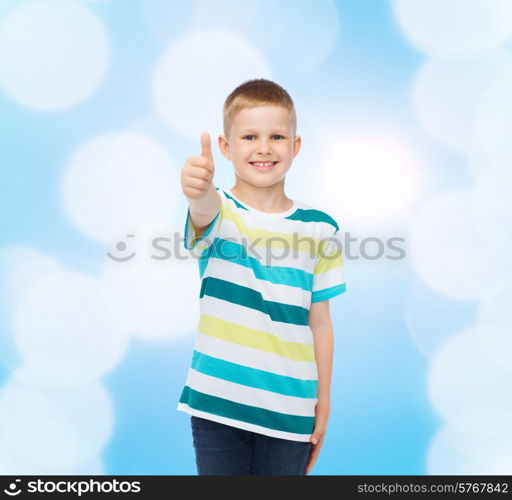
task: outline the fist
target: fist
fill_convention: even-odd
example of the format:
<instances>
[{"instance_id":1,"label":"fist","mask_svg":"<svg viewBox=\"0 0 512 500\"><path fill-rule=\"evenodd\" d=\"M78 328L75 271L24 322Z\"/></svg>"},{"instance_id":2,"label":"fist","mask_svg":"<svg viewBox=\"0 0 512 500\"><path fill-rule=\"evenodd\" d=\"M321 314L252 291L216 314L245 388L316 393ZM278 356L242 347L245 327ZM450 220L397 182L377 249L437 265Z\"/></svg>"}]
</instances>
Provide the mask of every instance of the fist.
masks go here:
<instances>
[{"instance_id":1,"label":"fist","mask_svg":"<svg viewBox=\"0 0 512 500\"><path fill-rule=\"evenodd\" d=\"M211 142L209 132L204 132L201 136L201 144L202 150L200 156L193 156L187 158L181 172L181 180L183 193L187 198L197 200L206 196L212 183L214 174L214 161L211 149Z\"/></svg>"}]
</instances>

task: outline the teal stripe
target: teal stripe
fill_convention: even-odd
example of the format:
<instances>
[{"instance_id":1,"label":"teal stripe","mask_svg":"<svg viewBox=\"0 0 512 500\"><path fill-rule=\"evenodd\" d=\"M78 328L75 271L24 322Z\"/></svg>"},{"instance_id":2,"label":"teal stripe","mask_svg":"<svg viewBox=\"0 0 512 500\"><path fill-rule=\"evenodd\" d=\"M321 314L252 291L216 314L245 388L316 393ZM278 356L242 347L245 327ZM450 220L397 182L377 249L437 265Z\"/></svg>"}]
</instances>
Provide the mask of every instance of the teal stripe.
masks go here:
<instances>
[{"instance_id":1,"label":"teal stripe","mask_svg":"<svg viewBox=\"0 0 512 500\"><path fill-rule=\"evenodd\" d=\"M237 243L221 238L216 238L211 246L204 252L208 251L208 258L213 257L244 266L252 270L257 278L273 283L285 285L303 289L307 291L312 291L314 275L303 270L284 266L274 266L270 267L263 264L256 258L249 256L246 247Z\"/></svg>"},{"instance_id":2,"label":"teal stripe","mask_svg":"<svg viewBox=\"0 0 512 500\"><path fill-rule=\"evenodd\" d=\"M346 290L346 282L329 288L313 292L311 296L311 302L316 302L326 300L345 292Z\"/></svg>"},{"instance_id":3,"label":"teal stripe","mask_svg":"<svg viewBox=\"0 0 512 500\"><path fill-rule=\"evenodd\" d=\"M199 272L201 279L203 276L205 271L208 264L209 260L212 255L212 248L215 244L218 239L218 237L216 237L213 241L211 245L210 245L202 251L200 256L198 260Z\"/></svg>"},{"instance_id":4,"label":"teal stripe","mask_svg":"<svg viewBox=\"0 0 512 500\"><path fill-rule=\"evenodd\" d=\"M199 271L200 278L202 278L204 274L206 267L208 263L208 249L205 249L202 253L198 261Z\"/></svg>"},{"instance_id":5,"label":"teal stripe","mask_svg":"<svg viewBox=\"0 0 512 500\"><path fill-rule=\"evenodd\" d=\"M308 309L301 307L263 299L261 293L254 290L248 287L243 286L224 280L210 276L202 279L200 294L200 299L205 295L213 297L260 311L270 316L273 321L279 321L292 324L303 325L308 325Z\"/></svg>"},{"instance_id":6,"label":"teal stripe","mask_svg":"<svg viewBox=\"0 0 512 500\"><path fill-rule=\"evenodd\" d=\"M327 223L331 225L335 228L335 232L339 230L339 226L333 218L324 212L319 210L313 209L298 209L293 213L285 219L298 220L305 222L323 222Z\"/></svg>"},{"instance_id":7,"label":"teal stripe","mask_svg":"<svg viewBox=\"0 0 512 500\"><path fill-rule=\"evenodd\" d=\"M240 208L248 211L248 209L235 199L234 198L224 191L223 192L227 198L231 199L236 205L236 206Z\"/></svg>"},{"instance_id":8,"label":"teal stripe","mask_svg":"<svg viewBox=\"0 0 512 500\"><path fill-rule=\"evenodd\" d=\"M194 409L236 420L241 421L284 432L288 432L307 435L312 434L314 427L314 423L315 417L311 417L292 415L286 414L252 406L238 403L222 398L196 391L188 386L184 386L183 390L179 401Z\"/></svg>"},{"instance_id":9,"label":"teal stripe","mask_svg":"<svg viewBox=\"0 0 512 500\"><path fill-rule=\"evenodd\" d=\"M304 398L317 398L317 380L304 380L272 373L267 371L244 366L217 358L205 354L194 350L192 364L192 368L204 374L248 386L269 391L280 394Z\"/></svg>"}]
</instances>

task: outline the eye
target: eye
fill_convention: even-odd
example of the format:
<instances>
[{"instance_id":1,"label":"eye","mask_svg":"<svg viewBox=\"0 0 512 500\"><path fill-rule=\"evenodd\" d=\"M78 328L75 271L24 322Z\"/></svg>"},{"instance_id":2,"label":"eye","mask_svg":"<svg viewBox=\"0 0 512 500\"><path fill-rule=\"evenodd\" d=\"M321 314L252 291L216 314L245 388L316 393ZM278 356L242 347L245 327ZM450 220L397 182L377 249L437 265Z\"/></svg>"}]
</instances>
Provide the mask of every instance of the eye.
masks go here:
<instances>
[{"instance_id":1,"label":"eye","mask_svg":"<svg viewBox=\"0 0 512 500\"><path fill-rule=\"evenodd\" d=\"M282 136L282 135L275 134L273 137L285 138Z\"/></svg>"},{"instance_id":2,"label":"eye","mask_svg":"<svg viewBox=\"0 0 512 500\"><path fill-rule=\"evenodd\" d=\"M254 135L247 135L242 138L245 139L248 137L254 137Z\"/></svg>"}]
</instances>

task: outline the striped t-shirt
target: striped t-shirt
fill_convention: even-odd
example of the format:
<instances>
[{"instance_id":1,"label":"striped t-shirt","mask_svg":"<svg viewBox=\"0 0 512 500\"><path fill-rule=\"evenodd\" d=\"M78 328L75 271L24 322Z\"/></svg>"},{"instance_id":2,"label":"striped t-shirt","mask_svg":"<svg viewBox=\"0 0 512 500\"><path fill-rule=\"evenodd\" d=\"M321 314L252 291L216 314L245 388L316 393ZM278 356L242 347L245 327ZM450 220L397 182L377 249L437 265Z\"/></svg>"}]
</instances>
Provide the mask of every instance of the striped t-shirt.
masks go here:
<instances>
[{"instance_id":1,"label":"striped t-shirt","mask_svg":"<svg viewBox=\"0 0 512 500\"><path fill-rule=\"evenodd\" d=\"M329 299L345 292L344 261L338 224L328 214L296 200L293 207L282 213L268 213L257 210L238 200L231 192L215 188L221 197L222 205L216 217L198 239L188 209L185 226L185 247L198 260L201 283L199 298L200 313L191 364L177 409L192 415L269 436L298 441L309 441L313 431L318 391L318 374L315 360L313 335L308 323L308 315L311 303Z\"/></svg>"}]
</instances>

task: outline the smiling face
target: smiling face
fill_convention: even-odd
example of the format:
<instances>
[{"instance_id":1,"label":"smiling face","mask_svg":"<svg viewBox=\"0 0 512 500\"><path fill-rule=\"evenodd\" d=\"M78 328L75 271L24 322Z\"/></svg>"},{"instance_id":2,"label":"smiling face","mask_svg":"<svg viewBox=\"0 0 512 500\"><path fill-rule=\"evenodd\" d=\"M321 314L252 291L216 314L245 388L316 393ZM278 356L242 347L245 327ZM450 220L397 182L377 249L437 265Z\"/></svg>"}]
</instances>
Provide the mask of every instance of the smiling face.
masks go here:
<instances>
[{"instance_id":1,"label":"smiling face","mask_svg":"<svg viewBox=\"0 0 512 500\"><path fill-rule=\"evenodd\" d=\"M244 181L254 186L264 187L273 185L283 180L294 158L298 154L301 143L300 136L293 136L293 126L291 114L284 106L260 106L242 109L233 119L227 139L223 134L219 138L219 146L223 155L232 162L237 176Z\"/></svg>"}]
</instances>

